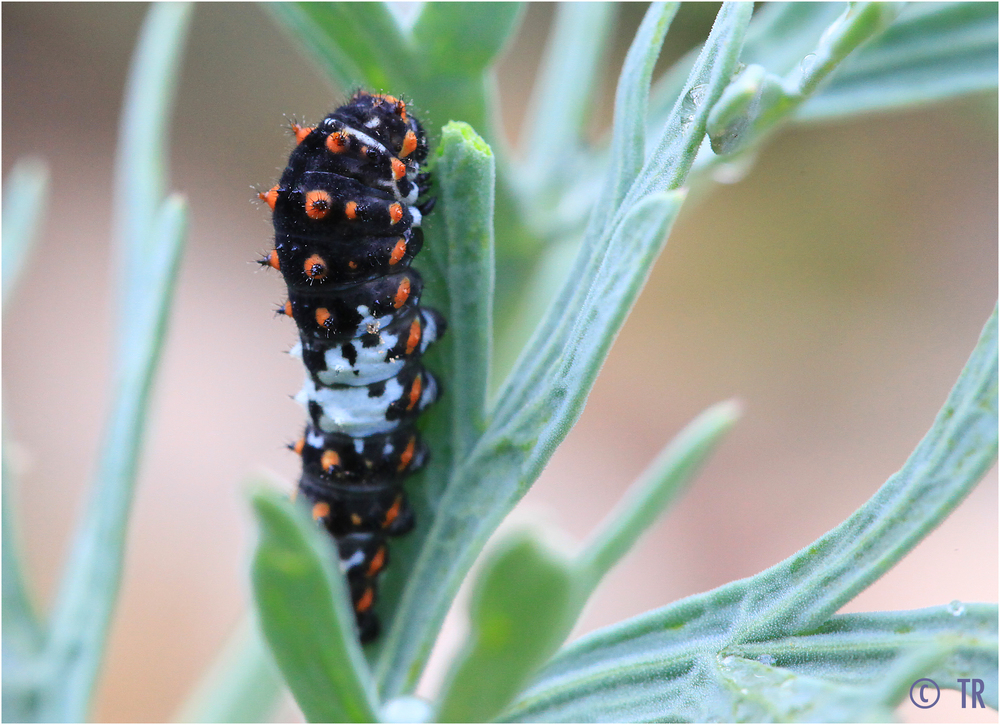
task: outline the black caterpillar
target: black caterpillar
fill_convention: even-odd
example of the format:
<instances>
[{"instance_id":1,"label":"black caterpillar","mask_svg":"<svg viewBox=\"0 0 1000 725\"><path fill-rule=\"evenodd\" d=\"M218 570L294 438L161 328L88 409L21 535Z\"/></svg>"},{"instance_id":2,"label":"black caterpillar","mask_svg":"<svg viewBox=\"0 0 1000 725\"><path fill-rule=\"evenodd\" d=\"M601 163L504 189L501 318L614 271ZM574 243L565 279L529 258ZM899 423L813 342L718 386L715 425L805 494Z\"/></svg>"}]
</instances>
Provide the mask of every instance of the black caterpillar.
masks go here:
<instances>
[{"instance_id":1,"label":"black caterpillar","mask_svg":"<svg viewBox=\"0 0 1000 725\"><path fill-rule=\"evenodd\" d=\"M391 96L359 92L313 128L292 125L298 143L277 185L258 195L272 208L276 248L260 262L281 271L288 288L288 302L278 311L293 317L300 331L300 342L291 352L301 358L309 375L296 399L308 409L309 418L302 439L290 447L301 455L303 468L297 491L311 503L313 516L336 538L341 567L347 577L362 642L370 641L378 635L379 623L374 611L378 574L388 562L386 537L405 534L414 527L414 517L402 485L406 476L424 465L429 454L414 425L415 418L439 396L439 385L421 363L422 353L444 332L445 320L436 311L419 306L422 279L409 265L422 246L421 220L434 206L434 198L418 203L430 188L430 175L419 171L428 154L426 134L402 101Z\"/></svg>"}]
</instances>

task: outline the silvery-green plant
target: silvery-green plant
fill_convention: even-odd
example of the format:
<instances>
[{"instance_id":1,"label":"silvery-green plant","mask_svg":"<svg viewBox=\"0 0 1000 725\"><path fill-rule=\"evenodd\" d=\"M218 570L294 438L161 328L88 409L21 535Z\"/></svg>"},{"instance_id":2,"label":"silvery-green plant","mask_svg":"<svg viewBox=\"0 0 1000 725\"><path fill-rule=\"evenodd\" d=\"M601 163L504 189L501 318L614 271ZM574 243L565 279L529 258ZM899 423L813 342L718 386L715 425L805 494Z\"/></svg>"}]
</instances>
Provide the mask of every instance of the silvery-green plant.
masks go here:
<instances>
[{"instance_id":1,"label":"silvery-green plant","mask_svg":"<svg viewBox=\"0 0 1000 725\"><path fill-rule=\"evenodd\" d=\"M342 89L360 86L407 95L438 122L433 160L440 210L428 219L427 300L449 318L449 332L428 361L452 391L427 418L426 437L434 452L430 467L407 483L420 526L395 544L378 603L386 632L362 651L331 542L273 486L252 495L261 533L253 567L256 615L267 645L247 625L181 712L185 720L242 721L266 718L279 690L268 651L309 721L868 720L888 718L913 680L924 675L953 686L958 677L986 678L986 701L997 707L997 606L972 603L907 612L837 615L840 608L903 557L961 501L997 458L997 322L995 309L946 403L907 462L850 518L803 550L762 573L564 643L585 603L604 575L670 504L739 415L732 401L711 406L668 444L604 524L574 556L554 550L530 532L514 535L493 546L472 585L469 640L454 660L435 703L412 698L450 604L492 533L533 482L580 414L590 388L688 192L710 184L715 170L745 166L767 135L785 125L918 104L997 86L997 7L992 4L769 4L754 14L751 3L724 4L707 39L654 82L653 70L678 4L653 4L638 29L619 74L611 133L591 142L583 131L612 27L612 4L560 5L534 92L523 154L507 149L498 130L492 65L517 27L523 9L515 4L430 3L403 19L381 3L273 5L272 13ZM48 623L32 613L20 576L4 503L4 720L76 720L85 717L113 606L142 421L183 224L180 202L163 199L162 140L188 9L167 5L153 8L133 66L118 169L124 280L135 263L154 266L157 286L121 289L130 334L122 344L123 397L109 427L106 455L56 608ZM44 193L43 173L29 164L9 180L3 209L5 297ZM137 182L147 205L128 204Z\"/></svg>"},{"instance_id":2,"label":"silvery-green plant","mask_svg":"<svg viewBox=\"0 0 1000 725\"><path fill-rule=\"evenodd\" d=\"M182 196L166 193L166 138L176 87L182 46L190 22L191 5L165 4L152 7L143 28L127 81L115 166L114 236L118 267L118 318L114 376L116 395L110 404L90 500L80 521L51 612L44 620L34 608L23 577L10 502L14 471L4 444L3 471L3 721L79 721L85 719L98 675L120 585L126 532L152 386L157 371L187 227L187 208ZM37 159L19 161L5 183L3 205L3 297L6 302L27 259L48 191L48 167Z\"/></svg>"}]
</instances>

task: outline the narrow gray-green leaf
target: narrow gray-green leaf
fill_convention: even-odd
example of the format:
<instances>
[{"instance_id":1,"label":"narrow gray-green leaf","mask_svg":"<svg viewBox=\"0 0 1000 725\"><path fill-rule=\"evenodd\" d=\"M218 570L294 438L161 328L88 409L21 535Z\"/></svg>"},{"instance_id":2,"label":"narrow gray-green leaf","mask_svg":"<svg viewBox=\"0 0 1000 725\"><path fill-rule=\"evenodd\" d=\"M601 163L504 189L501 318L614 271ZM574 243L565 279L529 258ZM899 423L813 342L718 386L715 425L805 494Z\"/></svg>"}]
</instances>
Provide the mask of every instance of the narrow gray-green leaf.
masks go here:
<instances>
[{"instance_id":1,"label":"narrow gray-green leaf","mask_svg":"<svg viewBox=\"0 0 1000 725\"><path fill-rule=\"evenodd\" d=\"M945 642L935 641L925 645L894 652L891 663L874 681L847 684L809 675L795 674L756 660L748 660L732 655L720 656L716 662L716 675L723 687L729 690L731 702L720 703L722 713L733 713L732 719L743 722L890 722L895 708L912 684L931 668L935 667L952 653Z\"/></svg>"},{"instance_id":2,"label":"narrow gray-green leaf","mask_svg":"<svg viewBox=\"0 0 1000 725\"><path fill-rule=\"evenodd\" d=\"M9 460L9 447L5 439L2 454L2 532L2 610L3 622L6 630L3 640L5 654L8 647L19 655L31 655L38 653L42 640L42 629L22 571L20 552L20 541L16 534L17 528L14 521L13 502L15 497L16 477Z\"/></svg>"},{"instance_id":3,"label":"narrow gray-green leaf","mask_svg":"<svg viewBox=\"0 0 1000 725\"><path fill-rule=\"evenodd\" d=\"M558 175L568 156L581 150L585 122L593 104L593 97L608 40L614 28L615 3L605 2L571 3L557 4L549 39L533 91L524 127L529 135L525 147L525 163L519 174L524 183L536 188L547 185L549 177Z\"/></svg>"},{"instance_id":4,"label":"narrow gray-green leaf","mask_svg":"<svg viewBox=\"0 0 1000 725\"><path fill-rule=\"evenodd\" d=\"M542 371L550 364L569 330L569 316L581 301L611 237L603 222L613 211L613 203L603 191L630 182L643 160L642 137L650 75L677 5L660 3L650 6L632 44L619 78L613 133L623 155L604 179L592 178L593 160L576 152L581 129L573 125L582 121L582 112L573 111L573 103L583 103L578 90L571 90L573 75L566 78L557 76L572 59L552 60L547 64L545 85L560 85L560 90L536 103L542 112L554 111L553 105L565 103L556 120L562 119L562 128L551 129L546 118L544 131L535 136L527 163L509 175L510 184L517 184L520 203L507 211L525 213L538 234L553 237L545 253L551 259L551 250L558 244L567 248L566 237L576 237L582 218L590 218L582 250L568 270L564 258L557 260L562 269L555 289L562 288L556 297L565 300L561 306L553 306L551 293L540 294L541 285L536 275L545 273L523 268L508 273L522 291L508 308L515 311L498 328L498 338L514 351L501 353L505 369L534 329L534 335L520 352L521 365L508 376L497 399L510 410L517 408L521 401L510 394L516 380L522 383L522 390L533 390ZM590 28L595 19L591 3L562 5L560 26L549 53L550 60L571 41L565 35ZM590 187L568 194L560 179L586 180ZM579 54L589 49L585 40L575 39L565 50ZM574 66L586 70L593 61L578 60ZM574 199L578 201L568 212L566 201ZM498 302L506 301L501 287ZM547 347L548 355L542 356L541 349ZM497 209L504 209L501 199Z\"/></svg>"},{"instance_id":5,"label":"narrow gray-green leaf","mask_svg":"<svg viewBox=\"0 0 1000 725\"><path fill-rule=\"evenodd\" d=\"M846 9L846 2L768 2L758 9L749 25L741 61L747 64L759 64L770 72L781 75L787 74L799 65L804 57L814 49L823 33Z\"/></svg>"},{"instance_id":6,"label":"narrow gray-green leaf","mask_svg":"<svg viewBox=\"0 0 1000 725\"><path fill-rule=\"evenodd\" d=\"M759 143L763 135L792 114L803 103L855 48L883 31L895 19L900 7L889 3L852 3L826 28L813 50L783 79L759 65L751 64L724 92L709 116L708 131L712 138L712 149L718 154L733 154Z\"/></svg>"},{"instance_id":7,"label":"narrow gray-green leaf","mask_svg":"<svg viewBox=\"0 0 1000 725\"><path fill-rule=\"evenodd\" d=\"M908 3L896 21L879 37L846 60L834 74L830 82L798 110L795 119L809 121L927 103L967 93L997 88L998 12L996 3L965 2L961 3Z\"/></svg>"},{"instance_id":8,"label":"narrow gray-green leaf","mask_svg":"<svg viewBox=\"0 0 1000 725\"><path fill-rule=\"evenodd\" d=\"M801 633L816 627L895 564L923 539L965 498L996 460L998 435L997 418L997 309L993 310L976 347L931 428L903 466L877 493L845 522L782 563L754 577L752 588L743 604L742 621L733 641L749 641L774 637L774 633Z\"/></svg>"},{"instance_id":9,"label":"narrow gray-green leaf","mask_svg":"<svg viewBox=\"0 0 1000 725\"><path fill-rule=\"evenodd\" d=\"M577 612L573 604L575 569L568 559L528 531L510 537L484 562L482 572L475 583L470 608L470 635L464 648L455 659L441 695L440 722L486 722L492 720L519 692L538 668L554 653L571 628Z\"/></svg>"},{"instance_id":10,"label":"narrow gray-green leaf","mask_svg":"<svg viewBox=\"0 0 1000 725\"><path fill-rule=\"evenodd\" d=\"M342 91L350 91L360 84L370 90L400 93L409 89L409 83L402 79L411 79L416 69L408 40L399 27L396 19L383 2L358 3L348 2L315 3L310 1L289 3L268 3L267 8L307 50L329 76L336 80Z\"/></svg>"},{"instance_id":11,"label":"narrow gray-green leaf","mask_svg":"<svg viewBox=\"0 0 1000 725\"><path fill-rule=\"evenodd\" d=\"M21 548L14 515L14 500L17 487L14 469L9 458L10 452L5 433L2 454L2 502L2 518L0 532L2 539L2 618L3 625L2 652L3 673L2 690L2 722L25 722L35 718L37 675L35 664L44 642L44 632L22 571ZM4 431L10 431L5 423Z\"/></svg>"},{"instance_id":12,"label":"narrow gray-green leaf","mask_svg":"<svg viewBox=\"0 0 1000 725\"><path fill-rule=\"evenodd\" d=\"M618 220L634 204L653 191L678 188L684 183L705 136L705 128L710 111L721 95L736 71L747 26L754 8L750 3L723 3L710 34L667 120L656 145L626 196L618 213Z\"/></svg>"},{"instance_id":13,"label":"narrow gray-green leaf","mask_svg":"<svg viewBox=\"0 0 1000 725\"><path fill-rule=\"evenodd\" d=\"M48 678L39 697L41 721L79 721L84 719L103 655L110 619L119 589L129 511L133 495L151 392L164 340L187 224L186 205L179 196L171 196L163 203L151 233L152 247L146 255L141 294L135 299L131 325L120 352L115 388L117 393L103 439L93 491L86 513L75 535L52 615L50 636L44 656Z\"/></svg>"},{"instance_id":14,"label":"narrow gray-green leaf","mask_svg":"<svg viewBox=\"0 0 1000 725\"><path fill-rule=\"evenodd\" d=\"M506 721L541 722L575 722L594 721L633 722L658 720L701 722L732 719L716 715L718 700L727 697L714 672L714 653L719 651L743 590L741 581L708 593L698 595L584 636L563 649L545 668L535 682L501 718Z\"/></svg>"},{"instance_id":15,"label":"narrow gray-green leaf","mask_svg":"<svg viewBox=\"0 0 1000 725\"><path fill-rule=\"evenodd\" d=\"M653 3L648 9L631 45L623 65L616 92L615 113L610 152L610 167L603 192L598 198L589 225L589 239L594 240L598 234L607 230L608 220L614 215L645 161L645 129L649 91L653 68L661 50L664 39L680 3Z\"/></svg>"},{"instance_id":16,"label":"narrow gray-green leaf","mask_svg":"<svg viewBox=\"0 0 1000 725\"><path fill-rule=\"evenodd\" d=\"M379 677L384 695L390 698L413 687L427 657L450 603L475 558L495 528L527 490L581 412L586 397L616 333L639 292L682 201L683 193L654 194L637 207L610 242L609 262L592 281L585 302L578 311L563 360L550 372L554 379L536 393L540 396L503 427L491 424L467 460L460 461L449 482L415 566L398 616L409 626L406 630L393 630L392 650L381 664Z\"/></svg>"},{"instance_id":17,"label":"narrow gray-green leaf","mask_svg":"<svg viewBox=\"0 0 1000 725\"><path fill-rule=\"evenodd\" d=\"M484 412L490 360L493 277L493 216L494 156L484 141L465 123L446 125L435 162L440 191L440 210L427 218L426 237L429 241L420 268L425 280L425 304L446 314L448 327L443 339L430 348L425 363L437 378L449 381L441 400L425 417L424 437L433 452L427 467L407 483L408 495L416 514L417 530L392 545L392 565L383 576L377 610L388 630L367 650L380 658L381 677L391 677L384 670L395 658L402 639L412 637L415 631L413 607L420 607L421 599L434 594L417 581L405 581L440 506L440 500L454 461L464 456L485 427ZM402 613L395 614L398 603Z\"/></svg>"},{"instance_id":18,"label":"narrow gray-green leaf","mask_svg":"<svg viewBox=\"0 0 1000 725\"><path fill-rule=\"evenodd\" d=\"M425 72L429 75L456 75L479 76L489 67L518 27L523 11L523 4L514 2L468 3L432 2L424 5L412 28L414 46L421 49Z\"/></svg>"},{"instance_id":19,"label":"narrow gray-green leaf","mask_svg":"<svg viewBox=\"0 0 1000 725\"><path fill-rule=\"evenodd\" d=\"M547 311L535 327L535 331L498 394L493 417L498 421L508 418L538 392L542 378L559 357L570 333L574 318L588 292L611 242L611 231L605 223L617 208L599 200L590 216L584 240L561 289L549 303ZM651 72L671 20L676 11L676 4L659 3L650 6L632 43L619 77L614 123L612 131L618 153L630 154L628 158L609 168L604 181L605 190L618 188L622 184L631 182L643 159L643 148L634 144L632 135L638 133L640 142L644 131L635 124L645 122L644 116Z\"/></svg>"},{"instance_id":20,"label":"narrow gray-green leaf","mask_svg":"<svg viewBox=\"0 0 1000 725\"><path fill-rule=\"evenodd\" d=\"M849 4L845 10L825 31L812 54L803 59L803 63L789 75L790 85L799 95L806 96L812 95L821 83L838 67L841 62L861 44L883 32L897 17L902 6L893 3L875 2Z\"/></svg>"},{"instance_id":21,"label":"narrow gray-green leaf","mask_svg":"<svg viewBox=\"0 0 1000 725\"><path fill-rule=\"evenodd\" d=\"M465 123L451 123L443 128L435 169L438 174L445 233L432 250L435 257L445 250L448 298L449 339L446 344L451 348L450 378L455 390L460 392L451 404L452 418L453 454L455 458L464 458L486 426L485 413L492 343L492 316L494 280L493 205L495 182L495 163L491 148Z\"/></svg>"},{"instance_id":22,"label":"narrow gray-green leaf","mask_svg":"<svg viewBox=\"0 0 1000 725\"><path fill-rule=\"evenodd\" d=\"M180 62L193 8L189 2L152 4L143 26L126 84L115 164L114 193L114 234L120 268L124 271L120 281L119 324L130 335L134 313L138 307L145 281L145 266L153 245L151 231L167 187L168 130L179 79Z\"/></svg>"},{"instance_id":23,"label":"narrow gray-green leaf","mask_svg":"<svg viewBox=\"0 0 1000 725\"><path fill-rule=\"evenodd\" d=\"M262 639L257 623L246 615L180 710L174 721L186 723L229 723L270 722L283 691L282 680Z\"/></svg>"},{"instance_id":24,"label":"narrow gray-green leaf","mask_svg":"<svg viewBox=\"0 0 1000 725\"><path fill-rule=\"evenodd\" d=\"M992 708L997 706L997 648L998 644L997 605L954 602L949 605L911 611L862 613L838 615L826 622L813 634L785 637L770 641L729 646L726 653L787 669L798 674L820 677L840 683L858 684L880 680L895 654L937 643L950 649L950 656L918 676L932 678L942 686L959 689L958 679L974 677L986 680L988 684L984 694Z\"/></svg>"},{"instance_id":25,"label":"narrow gray-green leaf","mask_svg":"<svg viewBox=\"0 0 1000 725\"><path fill-rule=\"evenodd\" d=\"M612 567L629 551L639 538L674 501L740 416L740 405L731 400L716 404L703 412L689 424L670 442L630 488L621 502L608 516L598 533L593 536L580 555L580 566L595 586Z\"/></svg>"},{"instance_id":26,"label":"narrow gray-green leaf","mask_svg":"<svg viewBox=\"0 0 1000 725\"><path fill-rule=\"evenodd\" d=\"M2 297L5 307L8 302L35 242L37 233L43 221L41 214L49 185L49 173L47 165L41 159L25 158L17 161L9 173L4 186L2 230Z\"/></svg>"},{"instance_id":27,"label":"narrow gray-green leaf","mask_svg":"<svg viewBox=\"0 0 1000 725\"><path fill-rule=\"evenodd\" d=\"M529 675L555 651L568 635L600 578L632 545L703 462L723 434L734 424L738 414L738 406L729 400L706 411L684 430L665 450L610 519L608 525L583 552L572 567L547 555L532 538L518 539L494 559L494 569L488 565L479 583L471 617L474 637L453 666L450 688L446 686L441 720L473 722L492 719L526 683Z\"/></svg>"},{"instance_id":28,"label":"narrow gray-green leaf","mask_svg":"<svg viewBox=\"0 0 1000 725\"><path fill-rule=\"evenodd\" d=\"M592 217L579 255L563 287L556 296L499 393L494 416L498 426L507 425L517 412L534 404L549 372L558 365L578 320L577 315L605 259L611 258L608 251L612 236L632 207L657 188L677 188L683 184L705 133L705 125L710 107L722 92L735 70L745 27L753 7L744 3L725 4L720 11L712 31L685 86L687 103L679 99L663 130L654 156L648 159L610 223L602 224L598 215ZM616 112L616 123L628 124L629 120Z\"/></svg>"},{"instance_id":29,"label":"narrow gray-green leaf","mask_svg":"<svg viewBox=\"0 0 1000 725\"><path fill-rule=\"evenodd\" d=\"M735 716L727 704L731 687L720 681L716 661L722 652L745 652L755 647L770 658L773 642L790 636L828 633L828 621L834 611L916 545L964 496L997 457L997 312L995 308L971 357L932 428L902 470L850 519L803 551L763 573L684 600L585 637L565 648L511 714L514 719L578 719L581 712L603 712L607 720L677 719L688 720L730 719ZM958 605L947 612L952 618L979 611ZM955 625L979 627L974 616ZM688 695L693 688L701 691L694 702ZM848 649L844 658L854 660Z\"/></svg>"},{"instance_id":30,"label":"narrow gray-green leaf","mask_svg":"<svg viewBox=\"0 0 1000 725\"><path fill-rule=\"evenodd\" d=\"M357 638L356 627L344 578L336 568L337 554L330 540L286 496L271 490L261 490L252 495L252 501L260 529L260 537L253 563L253 586L260 626L288 686L308 722L371 722L376 719L377 699L371 678Z\"/></svg>"},{"instance_id":31,"label":"narrow gray-green leaf","mask_svg":"<svg viewBox=\"0 0 1000 725\"><path fill-rule=\"evenodd\" d=\"M758 6L747 28L746 38L740 59L745 65L758 64L775 74L784 74L796 67L815 45L824 30L835 20L846 6L840 2L770 2ZM679 97L700 49L696 48L674 64L653 86L650 96L650 129L662 127Z\"/></svg>"},{"instance_id":32,"label":"narrow gray-green leaf","mask_svg":"<svg viewBox=\"0 0 1000 725\"><path fill-rule=\"evenodd\" d=\"M997 605L965 605L961 612L951 605L923 610L835 616L813 634L725 647L724 638L748 579L682 601L587 635L563 650L503 719L515 721L697 721L826 721L869 720L892 709L917 677L931 677L944 686L957 689L959 677L995 678L997 655Z\"/></svg>"},{"instance_id":33,"label":"narrow gray-green leaf","mask_svg":"<svg viewBox=\"0 0 1000 725\"><path fill-rule=\"evenodd\" d=\"M2 481L2 558L3 623L6 630L3 640L3 655L5 670L11 677L4 680L3 721L17 721L30 710L30 699L23 688L13 683L16 672L23 672L27 666L27 659L37 654L42 644L43 633L22 570L21 546L16 531L14 507L15 475L9 460L9 448L5 437L3 444ZM41 213L49 182L49 169L42 160L28 157L17 161L8 175L4 188L2 232L2 295L5 308L30 255L42 220Z\"/></svg>"}]
</instances>

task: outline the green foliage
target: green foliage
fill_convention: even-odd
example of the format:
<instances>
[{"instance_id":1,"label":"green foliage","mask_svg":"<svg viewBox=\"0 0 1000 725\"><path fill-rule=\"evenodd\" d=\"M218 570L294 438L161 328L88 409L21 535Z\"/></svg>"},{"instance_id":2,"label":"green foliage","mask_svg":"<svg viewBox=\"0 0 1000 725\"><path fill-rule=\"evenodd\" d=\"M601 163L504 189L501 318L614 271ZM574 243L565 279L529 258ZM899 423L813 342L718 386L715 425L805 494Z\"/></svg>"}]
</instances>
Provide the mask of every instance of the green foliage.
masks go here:
<instances>
[{"instance_id":1,"label":"green foliage","mask_svg":"<svg viewBox=\"0 0 1000 725\"><path fill-rule=\"evenodd\" d=\"M426 435L435 451L435 464L411 487L419 492L421 529L401 545L404 561L395 563L382 616L392 621L386 638L368 651L382 698L413 692L452 598L487 539L531 484L578 416L594 379L684 198L682 188L690 172L752 148L832 86L845 59L881 57L880 40L898 19L909 28L915 20L896 6L860 3L849 7L775 5L750 24L749 5L724 5L707 42L665 75L647 103L653 67L677 6L653 4L625 59L616 96L614 123L606 149L583 138L584 112L607 35L609 7L600 5L561 7L535 92L526 162L512 159L490 121L489 61L513 27L516 13L431 3L409 25L394 25L391 44L372 42L353 62L358 71L339 81L411 93L430 118L460 118L485 135L492 153L468 126L449 125L442 134L435 168L443 209L427 230L440 246L429 252L431 292L450 313L451 333L432 363L464 391L430 415ZM705 415L666 452L635 497L567 570L529 538L501 545L475 586L471 639L453 666L438 713L444 720L493 718L554 647L547 640L563 641L595 584L631 545L736 417L728 403ZM806 552L750 581L734 585L698 608L699 626L714 633L708 642L679 634L686 648L717 656L720 631L732 631L731 645L800 636L829 620L838 607L876 578L937 523L978 479L995 453L995 427L979 420L962 431L968 457L961 471L928 439L869 505ZM607 665L615 674L607 688L587 674L560 711L564 689L545 690L575 658L576 644L557 656L509 715L524 718L592 719L597 698L607 719L662 718L795 717L797 711L777 702L757 707L704 697L693 712L670 710L670 691L680 698L683 690L662 673L643 679L637 663ZM318 62L329 68L359 40L337 41L377 12L377 23L390 22L391 12L340 5L324 11L305 4L280 6L275 12L315 51ZM867 699L817 680L817 718L857 702L845 717L866 718L898 702L898 688L870 692ZM956 14L938 6L921 25L924 39L988 25L987 12ZM902 76L871 60L870 84L898 83L902 94L918 95ZM494 402L484 407L492 309L496 340ZM529 601L546 614L543 636L517 616L517 604ZM499 584L516 561L522 572L550 571L550 576ZM575 261L561 277L555 268L567 255L567 229L577 237ZM895 674L904 678L930 656L923 650ZM601 175L580 173L596 158L609 159ZM401 66L371 61L380 54L406 55ZM791 54L776 38L796 28ZM920 475L930 458L942 466L927 480ZM556 290L549 300L528 293L530 286ZM936 435L954 448L959 436L935 428ZM968 75L984 75L985 63L968 62ZM938 44L938 53L962 56L962 48ZM950 485L928 490L946 470ZM492 39L471 53L471 37ZM489 205L495 162L497 203ZM968 400L989 399L988 384ZM691 658L668 666L685 673ZM503 351L512 348L522 351L514 363ZM476 34L462 32L475 14ZM630 697L654 709L631 709ZM444 83L428 76L432 68L444 74ZM752 55L755 64L741 67L738 61ZM717 156L703 146L707 132ZM434 43L420 42L433 29ZM858 81L857 96L870 90ZM532 329L518 321L539 320ZM745 35L752 41L741 56Z\"/></svg>"},{"instance_id":2,"label":"green foliage","mask_svg":"<svg viewBox=\"0 0 1000 725\"><path fill-rule=\"evenodd\" d=\"M905 692L894 690L946 662L959 672L977 671L979 678L997 670L997 606L982 605L930 616L925 612L834 616L837 610L904 556L960 502L997 458L997 314L995 308L976 348L934 424L902 469L847 521L785 561L757 575L681 601L585 637L564 648L507 717L523 721L644 720L779 720L860 721L886 719ZM871 651L853 623L871 618L881 623L880 642ZM775 685L772 690L745 689L758 673ZM867 679L876 663L883 678ZM948 676L939 684L954 687L957 679ZM852 688L838 687L847 680Z\"/></svg>"},{"instance_id":3,"label":"green foliage","mask_svg":"<svg viewBox=\"0 0 1000 725\"><path fill-rule=\"evenodd\" d=\"M312 722L369 722L375 719L376 699L373 685L354 630L354 618L345 581L335 567L336 552L330 539L314 526L304 510L297 511L287 498L270 489L255 493L252 500L262 533L253 564L254 591L260 614L261 626L276 660L307 719Z\"/></svg>"},{"instance_id":4,"label":"green foliage","mask_svg":"<svg viewBox=\"0 0 1000 725\"><path fill-rule=\"evenodd\" d=\"M578 555L559 554L527 532L497 543L472 583L471 638L452 664L441 699L432 708L412 697L448 609L491 535L533 482L573 424L692 184L714 165L746 158L783 125L929 102L997 85L997 9L995 4L770 3L753 15L751 3L724 3L707 40L655 80L652 73L678 4L652 4L631 44L619 76L611 134L594 141L584 133L616 8L606 3L560 5L528 114L527 153L518 159L500 136L492 66L519 26L519 3L427 3L406 23L388 5L369 3L281 3L269 9L320 67L345 90L361 85L413 98L432 135L439 212L428 218L427 300L449 317L450 334L429 354L429 364L453 390L426 418L426 437L435 453L429 468L408 483L419 528L396 544L380 590L381 640L361 651L333 549L302 512L275 493L260 489L251 496L261 532L253 572L257 616L268 647L245 627L183 712L186 720L245 721L264 717L279 691L267 650L310 721L535 720L886 720L916 676L938 677L941 684L997 670L997 606L957 605L908 612L837 615L838 609L894 565L954 509L997 458L997 310L944 407L906 464L861 509L814 544L761 574L677 602L561 646L598 582L667 508L739 417L730 401L706 410L670 443ZM167 127L190 7L166 4L151 9L129 76L116 171L115 225L121 265L118 381L91 505L81 523L51 618L37 616L23 581L8 495L3 497L4 720L81 720L86 714L116 598L135 468L185 228L184 202L164 195ZM29 252L46 187L46 170L36 161L14 169L4 192L3 244L5 301ZM4 455L5 495L11 477Z\"/></svg>"},{"instance_id":5,"label":"green foliage","mask_svg":"<svg viewBox=\"0 0 1000 725\"><path fill-rule=\"evenodd\" d=\"M485 722L493 719L527 683L529 678L554 652L568 633L576 614L572 609L574 574L570 559L528 533L504 541L501 549L488 558L477 581L469 611L471 634L463 650L456 658L441 697L440 722Z\"/></svg>"},{"instance_id":6,"label":"green foliage","mask_svg":"<svg viewBox=\"0 0 1000 725\"><path fill-rule=\"evenodd\" d=\"M4 638L4 680L4 720L77 721L85 718L104 651L120 581L126 531L150 395L166 333L166 324L186 232L186 204L177 194L164 198L166 129L191 8L184 4L155 6L147 18L130 73L121 124L123 130L118 151L115 205L119 220L116 237L120 251L120 328L115 373L117 395L111 405L91 500L78 528L53 610L47 622L35 625L24 602L12 609L7 609L8 574L4 572L4 623L16 631L35 632L31 637ZM24 254L26 234L37 223L29 220L11 224L22 232L8 237L8 218L4 217L4 258L10 243L17 260ZM13 539L10 514L4 511L5 558L17 556L14 547L5 545ZM39 194L40 180L8 193ZM27 215L41 206L28 200L13 213ZM4 278L4 295L14 280ZM10 575L17 578L15 562Z\"/></svg>"}]
</instances>

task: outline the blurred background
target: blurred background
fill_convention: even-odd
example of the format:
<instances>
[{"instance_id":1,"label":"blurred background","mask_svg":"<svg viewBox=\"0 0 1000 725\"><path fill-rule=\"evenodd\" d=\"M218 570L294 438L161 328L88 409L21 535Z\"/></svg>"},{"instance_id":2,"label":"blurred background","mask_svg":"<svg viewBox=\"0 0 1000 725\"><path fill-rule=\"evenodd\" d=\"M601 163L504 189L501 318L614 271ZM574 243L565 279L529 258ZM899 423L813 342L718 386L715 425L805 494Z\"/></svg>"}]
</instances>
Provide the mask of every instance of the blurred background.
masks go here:
<instances>
[{"instance_id":1,"label":"blurred background","mask_svg":"<svg viewBox=\"0 0 1000 725\"><path fill-rule=\"evenodd\" d=\"M737 395L746 414L683 499L600 588L577 631L586 631L757 572L788 556L843 520L897 470L930 425L990 314L997 292L997 106L994 94L913 110L782 132L763 148L752 171L738 184L717 187L686 207L576 426L512 518L544 519L579 540L592 529L662 446L690 419L711 403ZM168 720L238 621L248 599L247 564L254 538L244 494L247 475L264 468L294 481L298 461L282 447L300 429L303 412L291 399L303 376L297 362L284 354L296 337L292 324L271 314L283 297L281 278L252 263L269 245L270 215L253 201L252 185L271 186L290 150L284 114L316 121L345 97L312 68L258 4L199 4L184 61L172 136L171 187L186 194L191 205L190 237L156 394L129 538L124 584L93 717L103 721ZM41 243L3 320L5 428L22 472L16 505L31 585L43 610L50 602L93 469L107 407L111 340L110 193L117 120L127 65L146 6L128 3L20 3L3 5L3 172L24 154L39 154L51 164L52 184ZM995 469L957 511L907 559L846 607L849 612L997 600L997 490ZM515 139L553 7L533 4L499 68L505 127ZM623 4L594 132L608 123L615 76L644 6ZM663 55L674 58L706 33L716 6L698 4L682 9ZM996 713L958 709L959 694L946 690L935 710L900 709L905 720L996 720Z\"/></svg>"}]
</instances>

